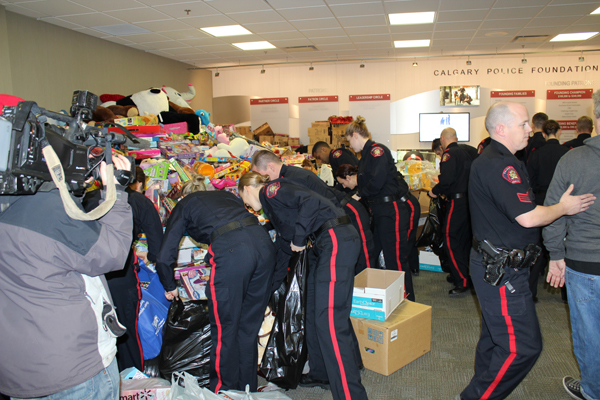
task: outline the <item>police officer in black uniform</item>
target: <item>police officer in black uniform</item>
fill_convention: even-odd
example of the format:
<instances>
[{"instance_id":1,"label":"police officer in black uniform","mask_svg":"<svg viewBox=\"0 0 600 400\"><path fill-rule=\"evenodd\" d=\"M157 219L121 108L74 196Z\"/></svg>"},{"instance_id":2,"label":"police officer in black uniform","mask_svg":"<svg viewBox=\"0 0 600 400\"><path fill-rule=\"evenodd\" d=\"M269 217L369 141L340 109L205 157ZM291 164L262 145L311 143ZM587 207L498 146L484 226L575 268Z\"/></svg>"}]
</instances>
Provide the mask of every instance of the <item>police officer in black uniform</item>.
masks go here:
<instances>
[{"instance_id":1,"label":"police officer in black uniform","mask_svg":"<svg viewBox=\"0 0 600 400\"><path fill-rule=\"evenodd\" d=\"M309 235L314 235L313 245L309 253L309 267L307 281L306 328L310 370L308 376L312 382L327 383L323 379L328 379L334 399L367 399L367 394L360 380L359 363L356 357L357 350L350 318L355 266L359 251L360 239L349 218L342 210L324 197L294 182L280 178L270 182L268 176L250 172L240 178L239 191L244 203L256 210L262 209L273 224L278 234L277 240L288 245L292 251L302 251L306 246ZM309 331L316 333L308 336Z\"/></svg>"},{"instance_id":2,"label":"police officer in black uniform","mask_svg":"<svg viewBox=\"0 0 600 400\"><path fill-rule=\"evenodd\" d=\"M125 334L117 338L117 360L120 372L129 367L134 367L141 371L144 371L144 357L137 327L140 303L142 294L138 277L139 265L133 248L131 248L124 268L105 275L119 321L128 329ZM163 233L162 224L158 213L152 202L143 194L137 190L144 188L145 175L139 165L136 169L136 181L125 190L128 194L128 203L131 207L133 218L133 241L137 240L142 231L147 238L148 251L145 262L155 262L162 243ZM82 202L85 210L89 211L97 207L101 199L101 190L94 190L86 194Z\"/></svg>"},{"instance_id":3,"label":"police officer in black uniform","mask_svg":"<svg viewBox=\"0 0 600 400\"><path fill-rule=\"evenodd\" d=\"M468 291L470 286L469 269L469 256L472 240L469 217L467 188L472 160L470 155L458 145L456 131L452 128L447 128L442 131L440 139L445 150L441 158L439 182L428 194L432 197L445 196L448 201L444 223L444 251L449 262L451 274L453 278L454 288L449 291L449 296L456 296Z\"/></svg>"},{"instance_id":4,"label":"police officer in black uniform","mask_svg":"<svg viewBox=\"0 0 600 400\"><path fill-rule=\"evenodd\" d=\"M471 159L474 160L478 155L478 150L474 147L467 144L462 143L458 143L458 146L467 152ZM441 158L443 154L444 150L441 144L440 138L432 140L432 150L437 156Z\"/></svg>"},{"instance_id":5,"label":"police officer in black uniform","mask_svg":"<svg viewBox=\"0 0 600 400\"><path fill-rule=\"evenodd\" d=\"M491 137L487 137L480 142L477 147L477 153L478 155L482 153L482 152L491 142Z\"/></svg>"},{"instance_id":6,"label":"police officer in black uniform","mask_svg":"<svg viewBox=\"0 0 600 400\"><path fill-rule=\"evenodd\" d=\"M342 147L335 149L331 149L329 145L322 141L315 143L312 150L313 157L323 163L330 165L334 176L341 165L348 164L354 166L358 166L359 160L353 152L346 148Z\"/></svg>"},{"instance_id":7,"label":"police officer in black uniform","mask_svg":"<svg viewBox=\"0 0 600 400\"><path fill-rule=\"evenodd\" d=\"M475 375L459 397L464 400L485 399L493 400L506 398L524 378L535 363L542 349L541 333L528 282L529 271L525 264L513 269L511 261L505 265L505 273L495 286L483 280L486 270L481 253L485 239L494 247L506 250L523 249L530 244L537 244L540 236L536 227L545 225L565 214L573 214L586 210L594 199L592 195L571 196L572 186L565 193L558 204L548 207L536 206L528 183L526 170L523 163L516 159L513 153L525 147L531 130L527 111L522 104L499 102L491 106L486 116L486 128L493 140L472 164L469 183L469 200L474 240L470 263L471 275L478 297L482 314L482 327L475 360Z\"/></svg>"},{"instance_id":8,"label":"police officer in black uniform","mask_svg":"<svg viewBox=\"0 0 600 400\"><path fill-rule=\"evenodd\" d=\"M407 183L401 179L390 151L386 146L372 141L363 117L358 116L346 129L346 136L355 152L361 151L362 156L359 162L358 191L359 196L367 200L373 214L374 222L374 233L376 254L383 250L386 269L393 269L405 272L405 295L409 300L414 301L415 297L412 279L410 260L415 260L410 253L417 252L416 262L418 263L418 252L414 246L416 239L416 227L414 221L414 215L419 213L418 200L409 192Z\"/></svg>"},{"instance_id":9,"label":"police officer in black uniform","mask_svg":"<svg viewBox=\"0 0 600 400\"><path fill-rule=\"evenodd\" d=\"M571 149L582 146L584 145L583 141L591 137L591 133L593 129L593 121L590 117L586 116L581 116L577 121L576 130L577 134L578 134L576 138L571 140L564 143L563 144L566 148Z\"/></svg>"},{"instance_id":10,"label":"police officer in black uniform","mask_svg":"<svg viewBox=\"0 0 600 400\"><path fill-rule=\"evenodd\" d=\"M546 144L546 139L543 133L543 125L549 120L548 115L542 112L534 114L531 120L531 125L533 132L532 136L529 137L528 142L526 148L516 153L517 158L518 158L526 163L527 165L534 150L539 149Z\"/></svg>"},{"instance_id":11,"label":"police officer in black uniform","mask_svg":"<svg viewBox=\"0 0 600 400\"><path fill-rule=\"evenodd\" d=\"M263 319L265 309L271 294L271 282L276 262L274 245L266 230L258 224L257 218L248 212L241 200L231 193L224 191L203 191L204 176L197 176L183 186L182 192L185 196L174 208L169 218L156 266L161 281L167 292L174 294L176 289L173 271L177 258L179 243L186 231L196 242L210 244L205 260L211 268L210 279L205 293L208 299L212 338L211 359L210 389L216 393L220 390L244 390L248 383L251 391L257 391L257 376L258 354L256 350L256 341Z\"/></svg>"}]
</instances>

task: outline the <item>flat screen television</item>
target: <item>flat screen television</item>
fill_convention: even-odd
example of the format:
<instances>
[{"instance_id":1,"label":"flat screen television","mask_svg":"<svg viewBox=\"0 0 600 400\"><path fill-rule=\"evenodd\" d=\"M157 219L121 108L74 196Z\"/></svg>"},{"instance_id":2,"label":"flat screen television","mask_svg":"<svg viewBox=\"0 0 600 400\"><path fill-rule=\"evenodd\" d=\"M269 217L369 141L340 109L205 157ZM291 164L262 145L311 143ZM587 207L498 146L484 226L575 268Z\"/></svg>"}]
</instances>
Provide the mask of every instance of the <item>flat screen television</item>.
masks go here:
<instances>
[{"instance_id":1,"label":"flat screen television","mask_svg":"<svg viewBox=\"0 0 600 400\"><path fill-rule=\"evenodd\" d=\"M459 106L480 106L480 85L476 85L472 86L440 86L440 106L450 106L454 107Z\"/></svg>"},{"instance_id":2,"label":"flat screen television","mask_svg":"<svg viewBox=\"0 0 600 400\"><path fill-rule=\"evenodd\" d=\"M455 129L457 133L458 141L463 142L468 142L470 139L470 112L458 112L454 113L419 113L419 142L430 142L440 137L442 130L450 127Z\"/></svg>"}]
</instances>

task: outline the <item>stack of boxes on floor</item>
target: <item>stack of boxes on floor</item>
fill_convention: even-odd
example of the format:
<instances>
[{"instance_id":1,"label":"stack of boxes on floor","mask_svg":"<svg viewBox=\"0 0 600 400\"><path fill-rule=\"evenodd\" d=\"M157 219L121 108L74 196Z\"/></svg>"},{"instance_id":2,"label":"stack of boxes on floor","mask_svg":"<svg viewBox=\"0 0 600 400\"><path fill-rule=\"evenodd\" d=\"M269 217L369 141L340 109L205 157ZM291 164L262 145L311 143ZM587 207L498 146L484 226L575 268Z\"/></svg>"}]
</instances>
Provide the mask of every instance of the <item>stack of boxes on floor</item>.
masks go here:
<instances>
[{"instance_id":1,"label":"stack of boxes on floor","mask_svg":"<svg viewBox=\"0 0 600 400\"><path fill-rule=\"evenodd\" d=\"M346 138L345 134L348 123L345 122L341 123L337 122L341 118L344 120L352 120L352 117L334 117L327 121L316 121L312 123L310 128L308 128L309 143L308 148L308 153L312 155L312 148L316 142L322 141L328 144L332 148L339 148L343 145L349 149L349 143Z\"/></svg>"},{"instance_id":2,"label":"stack of boxes on floor","mask_svg":"<svg viewBox=\"0 0 600 400\"><path fill-rule=\"evenodd\" d=\"M310 128L308 128L309 143L307 153L312 155L312 149L315 143L322 141L330 145L332 144L330 129L331 125L330 125L329 121L316 121L312 123Z\"/></svg>"}]
</instances>

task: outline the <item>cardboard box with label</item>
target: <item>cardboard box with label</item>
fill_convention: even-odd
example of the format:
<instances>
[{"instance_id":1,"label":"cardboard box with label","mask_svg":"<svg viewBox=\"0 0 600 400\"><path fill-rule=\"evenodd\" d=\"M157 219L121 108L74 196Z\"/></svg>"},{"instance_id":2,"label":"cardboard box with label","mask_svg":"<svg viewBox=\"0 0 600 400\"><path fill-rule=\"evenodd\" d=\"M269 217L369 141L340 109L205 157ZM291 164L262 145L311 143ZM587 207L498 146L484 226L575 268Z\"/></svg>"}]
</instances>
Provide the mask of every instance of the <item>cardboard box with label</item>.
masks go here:
<instances>
[{"instance_id":1,"label":"cardboard box with label","mask_svg":"<svg viewBox=\"0 0 600 400\"><path fill-rule=\"evenodd\" d=\"M404 272L391 270L385 270L370 268L364 270L355 277L352 302L351 316L361 318L373 319L381 321L385 321L386 319L404 298Z\"/></svg>"},{"instance_id":2,"label":"cardboard box with label","mask_svg":"<svg viewBox=\"0 0 600 400\"><path fill-rule=\"evenodd\" d=\"M427 251L421 250L419 253L419 269L422 270L437 272L443 272L441 266L439 257L431 251Z\"/></svg>"},{"instance_id":3,"label":"cardboard box with label","mask_svg":"<svg viewBox=\"0 0 600 400\"><path fill-rule=\"evenodd\" d=\"M397 307L390 315L386 321L378 321L367 319L351 317L352 324L358 340L360 351L364 366L368 369L383 375L388 376L431 350L431 329L432 307L407 300Z\"/></svg>"}]
</instances>

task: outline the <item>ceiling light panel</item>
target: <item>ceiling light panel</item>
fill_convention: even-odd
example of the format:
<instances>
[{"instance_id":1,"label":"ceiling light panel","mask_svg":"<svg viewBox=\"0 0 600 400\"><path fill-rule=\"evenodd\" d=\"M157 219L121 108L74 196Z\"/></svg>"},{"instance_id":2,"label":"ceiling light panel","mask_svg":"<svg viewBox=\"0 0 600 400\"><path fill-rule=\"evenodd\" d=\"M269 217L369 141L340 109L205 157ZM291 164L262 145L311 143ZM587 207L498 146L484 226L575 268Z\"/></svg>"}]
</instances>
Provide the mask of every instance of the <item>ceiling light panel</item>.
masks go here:
<instances>
[{"instance_id":1,"label":"ceiling light panel","mask_svg":"<svg viewBox=\"0 0 600 400\"><path fill-rule=\"evenodd\" d=\"M579 33L566 33L560 34L551 39L550 42L569 41L579 41L586 40L592 37L597 35L599 32L581 32Z\"/></svg>"},{"instance_id":2,"label":"ceiling light panel","mask_svg":"<svg viewBox=\"0 0 600 400\"><path fill-rule=\"evenodd\" d=\"M266 41L259 41L257 42L249 42L237 43L233 43L233 45L243 50L250 50L271 49L276 47L270 43Z\"/></svg>"},{"instance_id":3,"label":"ceiling light panel","mask_svg":"<svg viewBox=\"0 0 600 400\"><path fill-rule=\"evenodd\" d=\"M406 48L423 47L427 47L431 44L429 39L426 40L402 40L394 41L394 46L397 48Z\"/></svg>"},{"instance_id":4,"label":"ceiling light panel","mask_svg":"<svg viewBox=\"0 0 600 400\"><path fill-rule=\"evenodd\" d=\"M420 24L433 23L435 18L435 12L417 12L413 13L401 13L389 14L390 25L407 25Z\"/></svg>"},{"instance_id":5,"label":"ceiling light panel","mask_svg":"<svg viewBox=\"0 0 600 400\"><path fill-rule=\"evenodd\" d=\"M592 15L596 14L600 14L600 7L599 7L592 12L591 13Z\"/></svg>"},{"instance_id":6,"label":"ceiling light panel","mask_svg":"<svg viewBox=\"0 0 600 400\"><path fill-rule=\"evenodd\" d=\"M200 29L205 32L213 36L218 37L236 36L245 35L251 34L251 32L239 25L229 25L227 26L205 27Z\"/></svg>"}]
</instances>

